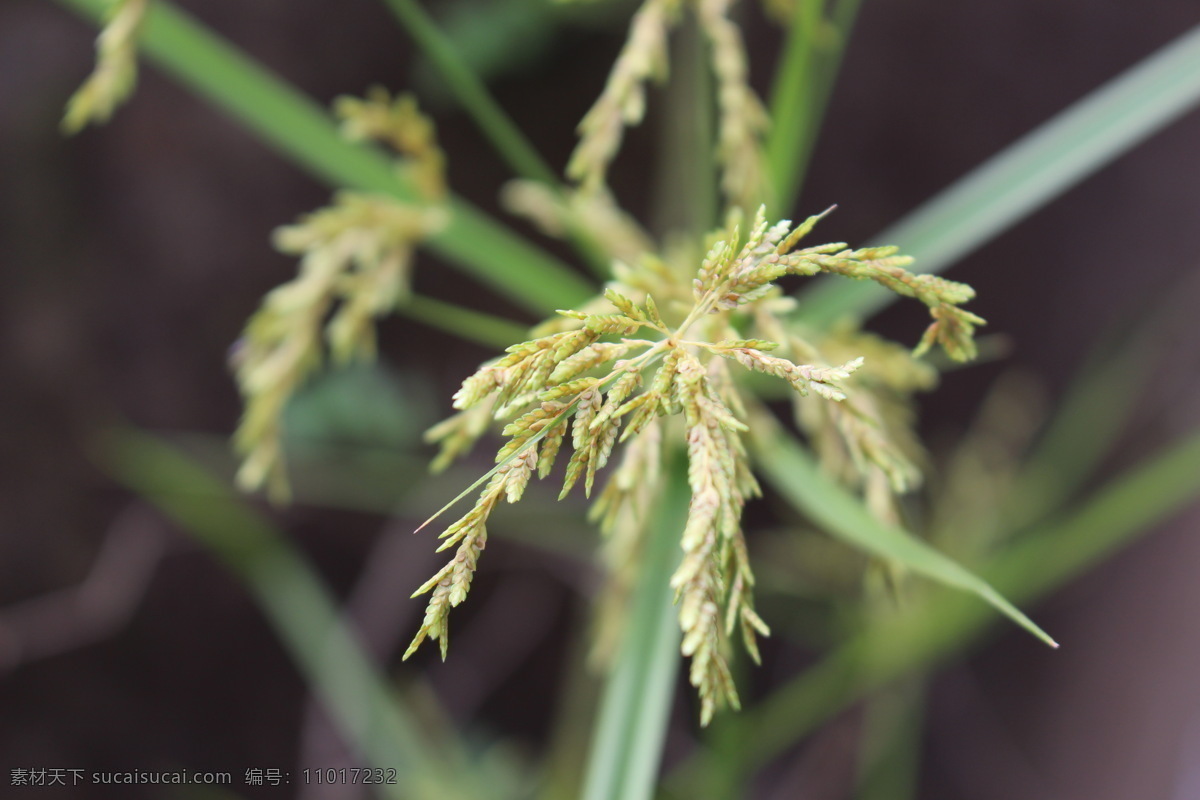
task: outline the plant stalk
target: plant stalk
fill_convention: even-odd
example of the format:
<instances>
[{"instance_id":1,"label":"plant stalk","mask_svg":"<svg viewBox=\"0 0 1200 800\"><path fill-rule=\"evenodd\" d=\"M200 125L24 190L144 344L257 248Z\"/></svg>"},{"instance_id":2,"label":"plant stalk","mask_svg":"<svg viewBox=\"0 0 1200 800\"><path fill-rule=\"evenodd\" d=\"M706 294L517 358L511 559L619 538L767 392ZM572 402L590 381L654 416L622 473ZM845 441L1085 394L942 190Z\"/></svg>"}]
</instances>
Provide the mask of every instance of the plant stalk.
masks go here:
<instances>
[{"instance_id":1,"label":"plant stalk","mask_svg":"<svg viewBox=\"0 0 1200 800\"><path fill-rule=\"evenodd\" d=\"M670 460L664 471L665 488L651 528L647 531L625 635L611 674L604 688L583 789L582 800L650 800L654 794L680 660L680 632L669 581L680 559L679 536L686 523L690 496L686 462L681 453Z\"/></svg>"},{"instance_id":2,"label":"plant stalk","mask_svg":"<svg viewBox=\"0 0 1200 800\"><path fill-rule=\"evenodd\" d=\"M834 5L830 20L823 15L825 0L802 0L794 11L771 92L770 103L771 128L766 144L768 171L774 178L768 217L772 219L789 216L803 185L845 49L849 39L861 0L842 0Z\"/></svg>"},{"instance_id":3,"label":"plant stalk","mask_svg":"<svg viewBox=\"0 0 1200 800\"><path fill-rule=\"evenodd\" d=\"M554 170L549 166L488 90L485 84L461 55L451 40L447 38L417 0L384 0L389 8L423 51L456 98L500 156L517 176L544 184L565 198L567 192ZM610 263L603 250L590 233L576 224L568 222L568 239L596 277L603 279L610 277Z\"/></svg>"},{"instance_id":4,"label":"plant stalk","mask_svg":"<svg viewBox=\"0 0 1200 800\"><path fill-rule=\"evenodd\" d=\"M499 154L517 175L553 186L558 184L557 176L486 88L483 83L416 0L385 0L386 4L430 60L455 96Z\"/></svg>"}]
</instances>

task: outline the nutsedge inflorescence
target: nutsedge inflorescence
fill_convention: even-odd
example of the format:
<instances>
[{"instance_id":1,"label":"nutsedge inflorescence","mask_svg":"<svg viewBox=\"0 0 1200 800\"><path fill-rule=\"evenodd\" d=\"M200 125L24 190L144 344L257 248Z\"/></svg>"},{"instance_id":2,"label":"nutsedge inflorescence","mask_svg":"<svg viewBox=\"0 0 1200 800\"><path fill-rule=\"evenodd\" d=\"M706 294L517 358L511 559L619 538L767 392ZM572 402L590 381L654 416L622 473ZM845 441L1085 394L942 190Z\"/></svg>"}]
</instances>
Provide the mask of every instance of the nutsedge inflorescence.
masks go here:
<instances>
[{"instance_id":1,"label":"nutsedge inflorescence","mask_svg":"<svg viewBox=\"0 0 1200 800\"><path fill-rule=\"evenodd\" d=\"M547 478L568 439L572 450L563 475L562 497L580 481L590 497L597 471L606 465L617 445L626 444L626 456L598 500L598 515L610 526L622 518L636 527L646 519L646 490L654 485L664 446L686 449L691 500L681 543L684 558L670 581L677 594L683 653L692 658L690 680L700 693L704 722L718 706L738 703L723 648L724 639L737 629L748 652L757 660L756 636L768 631L752 605L753 576L740 519L746 502L760 493L741 436L747 430L742 393L731 365L784 380L799 398L815 396L834 404L847 400L842 384L864 365L861 356L839 364L795 362L797 352L818 352L789 334L780 341L749 337L763 329L786 330L779 313L790 306L774 282L788 275L837 274L876 282L927 304L933 319L917 350L939 343L952 358L967 359L973 352L971 333L982 320L958 306L973 295L968 286L906 271L909 259L889 246L852 250L839 243L796 249L820 218L815 215L794 229L788 221L768 225L761 211L744 240L735 224L713 245L689 284L660 270L663 303L619 280L610 283L595 311L562 310L552 332L514 346L467 378L453 398L460 413L434 429L433 438L458 454L485 430L487 417L508 422L496 464L472 509L442 532L442 550L456 548L453 558L415 593L430 593L424 620L405 656L412 654L427 637L438 641L446 655L449 611L465 599L487 539L487 519L501 501L518 502L534 473ZM845 425L851 452L875 457L884 451L873 438ZM873 426L855 417L868 432Z\"/></svg>"}]
</instances>

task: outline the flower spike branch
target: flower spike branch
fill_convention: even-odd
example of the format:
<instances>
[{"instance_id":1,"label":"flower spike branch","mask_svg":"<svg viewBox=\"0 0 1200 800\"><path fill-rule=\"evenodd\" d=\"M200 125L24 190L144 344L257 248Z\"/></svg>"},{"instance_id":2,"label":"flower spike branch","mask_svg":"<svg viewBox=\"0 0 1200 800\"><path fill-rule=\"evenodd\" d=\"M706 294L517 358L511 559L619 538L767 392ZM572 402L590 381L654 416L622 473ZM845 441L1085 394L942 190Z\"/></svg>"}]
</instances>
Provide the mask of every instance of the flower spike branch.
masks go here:
<instances>
[{"instance_id":1,"label":"flower spike branch","mask_svg":"<svg viewBox=\"0 0 1200 800\"><path fill-rule=\"evenodd\" d=\"M90 123L98 124L107 122L118 107L129 98L135 87L137 79L137 54L138 38L151 0L112 0L107 13L107 20L96 42L97 58L93 71L69 100L61 125L62 130L68 134L78 133Z\"/></svg>"},{"instance_id":2,"label":"flower spike branch","mask_svg":"<svg viewBox=\"0 0 1200 800\"><path fill-rule=\"evenodd\" d=\"M244 460L236 480L247 491L266 486L273 501L285 501L290 494L283 459L283 414L288 401L301 384L324 362L326 347L336 363L375 357L374 319L391 311L408 293L410 267L415 245L447 224L444 158L437 144L432 123L420 114L412 97L402 95L393 100L384 89L374 88L365 99L340 98L334 107L348 139L375 139L391 145L400 155L395 168L408 174L426 202L422 205L402 203L391 197L355 192L338 192L331 205L303 217L298 223L275 231L276 249L301 258L299 276L269 293L230 356L246 406L233 442Z\"/></svg>"},{"instance_id":3,"label":"flower spike branch","mask_svg":"<svg viewBox=\"0 0 1200 800\"><path fill-rule=\"evenodd\" d=\"M716 102L720 117L716 155L722 171L722 188L730 206L749 210L762 201L765 187L763 139L768 123L767 112L748 81L748 61L740 27L728 17L734 0L645 0L631 22L628 38L613 67L601 95L577 127L581 138L567 166L567 176L578 181L585 193L592 193L604 185L608 169L619 149L625 128L641 123L646 111L646 82L667 78L667 41L669 32L678 24L686 6L691 8L709 44L712 72L716 79Z\"/></svg>"}]
</instances>

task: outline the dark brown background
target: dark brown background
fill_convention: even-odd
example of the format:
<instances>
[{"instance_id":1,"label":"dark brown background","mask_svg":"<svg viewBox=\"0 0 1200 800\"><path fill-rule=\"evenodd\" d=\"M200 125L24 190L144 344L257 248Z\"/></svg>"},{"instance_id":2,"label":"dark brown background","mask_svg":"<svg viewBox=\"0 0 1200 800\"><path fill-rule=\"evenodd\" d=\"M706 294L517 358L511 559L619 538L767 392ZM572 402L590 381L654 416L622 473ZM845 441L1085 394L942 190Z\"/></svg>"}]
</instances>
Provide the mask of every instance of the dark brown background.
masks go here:
<instances>
[{"instance_id":1,"label":"dark brown background","mask_svg":"<svg viewBox=\"0 0 1200 800\"><path fill-rule=\"evenodd\" d=\"M92 434L118 419L162 431L230 432L239 404L224 365L225 351L264 291L287 278L293 265L270 249L269 230L323 203L328 193L232 123L148 68L135 98L108 126L65 141L56 130L61 107L91 65L93 30L50 0L7 0L0 8L0 465L0 604L16 604L81 581L110 530L166 530L90 464L85 448ZM1036 616L1066 646L1056 654L1009 630L936 682L931 700L921 797L974 799L1183 800L1200 797L1200 636L1194 623L1200 546L1194 510L1055 597ZM798 214L839 203L825 237L862 241L1064 106L1199 22L1196 4L1179 0L1142 6L1102 1L988 3L866 2ZM17 665L0 678L0 765L122 769L295 767L303 684L240 586L180 535L166 534L171 554L158 566L127 624L93 642ZM1200 117L1193 113L966 260L954 273L980 292L974 308L1013 340L1011 359L954 375L925 406L924 426L935 438L959 431L1001 369L1016 365L1057 393L1094 340L1125 314L1150 306L1200 267ZM415 53L379 3L211 1L184 5L322 103L377 82L401 88ZM597 93L619 38L569 26L542 43L526 66L499 79L496 93L557 167L571 150L573 126ZM1146 453L1196 422L1197 329L1186 321L1172 329L1172 360L1147 389L1144 411L1122 446L1128 459ZM502 694L482 689L474 707L489 728L538 743L552 710L540 697L563 657L553 634L513 664ZM350 587L382 522L370 516L297 510L284 515L289 527L339 592ZM445 104L434 111L456 189L490 210L505 173L463 115ZM443 340L408 322L387 322L382 351L394 364L405 345L436 341L439 352L406 363L441 399L483 351ZM494 563L527 594L512 600L567 608L577 601L552 571L498 552ZM653 135L639 132L618 167L616 185L637 209L642 160L652 155ZM425 256L419 285L434 296L458 296L464 282ZM838 797L838 779L817 774L802 789L761 787L765 796ZM756 79L761 80L777 46L770 28L752 18ZM475 673L451 660L435 683L448 692L474 691ZM898 338L914 337L919 317L895 310L880 323ZM552 634L570 617L564 610L542 621ZM62 617L51 615L38 634L52 639ZM482 294L467 301L510 314ZM483 578L483 592L499 592L494 577Z\"/></svg>"}]
</instances>

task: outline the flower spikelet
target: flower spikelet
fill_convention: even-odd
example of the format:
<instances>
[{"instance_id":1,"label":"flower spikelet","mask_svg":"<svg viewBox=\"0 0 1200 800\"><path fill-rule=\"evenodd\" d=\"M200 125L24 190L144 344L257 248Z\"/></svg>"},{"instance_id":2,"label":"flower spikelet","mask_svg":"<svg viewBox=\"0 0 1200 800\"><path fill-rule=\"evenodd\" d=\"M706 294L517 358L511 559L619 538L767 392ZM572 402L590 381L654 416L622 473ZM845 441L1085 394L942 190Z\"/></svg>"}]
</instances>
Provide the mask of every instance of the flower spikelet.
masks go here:
<instances>
[{"instance_id":1,"label":"flower spikelet","mask_svg":"<svg viewBox=\"0 0 1200 800\"><path fill-rule=\"evenodd\" d=\"M953 360L964 361L974 358L976 352L973 336L975 327L986 323L983 319L959 306L974 298L974 290L969 286L932 275L912 273L905 268L914 261L891 246L874 247L851 250L842 242L795 249L800 241L828 211L811 217L789 232L790 222L781 222L768 227L760 207L747 241L739 247L736 226L729 238L712 247L698 276L693 282L698 309L710 313L737 307L768 297L774 281L788 275L811 276L821 273L835 274L862 280L871 280L900 295L916 299L928 307L933 320L913 354L920 355L937 342Z\"/></svg>"},{"instance_id":2,"label":"flower spikelet","mask_svg":"<svg viewBox=\"0 0 1200 800\"><path fill-rule=\"evenodd\" d=\"M93 71L69 100L60 126L67 135L77 133L90 123L105 123L133 91L137 78L137 40L151 0L111 0L106 23L96 42L97 58Z\"/></svg>"},{"instance_id":3,"label":"flower spikelet","mask_svg":"<svg viewBox=\"0 0 1200 800\"><path fill-rule=\"evenodd\" d=\"M712 65L717 81L717 103L719 111L718 158L722 168L722 188L731 205L750 209L761 202L766 185L762 139L768 124L767 112L749 84L746 52L740 28L728 17L732 0L697 0L697 12L700 23L711 45Z\"/></svg>"},{"instance_id":4,"label":"flower spikelet","mask_svg":"<svg viewBox=\"0 0 1200 800\"><path fill-rule=\"evenodd\" d=\"M933 320L913 354L920 356L936 342L952 360L965 361L973 359L977 353L973 338L975 327L986 324L982 318L961 308L961 304L974 298L974 290L969 286L933 275L912 273L904 268L912 263L911 257L898 255L895 247L875 247L856 250L842 249L842 244L811 248L779 257L778 263L785 266L788 273L812 275L819 271L859 279L871 280L900 295L916 299L928 307Z\"/></svg>"},{"instance_id":5,"label":"flower spikelet","mask_svg":"<svg viewBox=\"0 0 1200 800\"><path fill-rule=\"evenodd\" d=\"M745 455L733 442L745 427L711 391L704 367L692 356L681 361L676 378L687 427L688 477L692 495L687 522L680 542L685 556L671 580L679 605L679 618L684 637L681 647L683 654L692 658L689 679L700 694L702 724L707 724L716 709L727 704L739 708L739 701L722 648L722 603L727 596L729 554L734 547L744 546L740 524L741 511L746 499L738 480L737 462Z\"/></svg>"},{"instance_id":6,"label":"flower spikelet","mask_svg":"<svg viewBox=\"0 0 1200 800\"><path fill-rule=\"evenodd\" d=\"M655 330L657 313L616 293L609 298L619 314L591 314L563 311L563 315L578 322L580 327L550 334L509 347L504 356L485 365L465 380L453 399L462 414L435 429L437 435L456 435L468 424L466 416L483 407L496 417L517 417L502 430L507 439L496 455L497 465L473 510L442 533L448 544L462 540L459 552L465 558L448 565L417 592L432 591L425 622L409 649L411 654L427 636L444 642L447 614L469 587L470 579L461 566L453 573L453 563L465 564L473 571L477 552L462 550L483 534L486 520L502 496L510 503L519 500L533 474L546 478L563 443L569 439L573 452L564 476L563 495L581 478L589 495L598 469L605 465L616 442L628 404L626 398L641 384L641 373L665 346L648 340L599 341L603 336L633 333L644 327ZM578 376L583 372L610 365L606 377ZM635 347L643 351L632 359L617 358Z\"/></svg>"},{"instance_id":7,"label":"flower spikelet","mask_svg":"<svg viewBox=\"0 0 1200 800\"><path fill-rule=\"evenodd\" d=\"M846 395L837 382L845 380L862 365L863 359L859 357L838 367L821 367L809 365L796 365L786 359L767 355L760 350L752 347L735 347L718 351L721 355L732 358L749 369L784 379L802 396L806 396L810 390L829 400L839 401L846 400Z\"/></svg>"},{"instance_id":8,"label":"flower spikelet","mask_svg":"<svg viewBox=\"0 0 1200 800\"><path fill-rule=\"evenodd\" d=\"M364 99L347 96L339 97L334 104L334 114L342 120L341 133L351 140L372 139L386 144L405 157L396 165L400 171L411 179L420 197L429 202L437 202L444 199L447 191L445 180L445 157L437 142L436 131L432 121L420 112L415 98L409 94L401 94L393 98L386 89L377 86L369 89Z\"/></svg>"},{"instance_id":9,"label":"flower spikelet","mask_svg":"<svg viewBox=\"0 0 1200 800\"><path fill-rule=\"evenodd\" d=\"M632 19L629 34L602 93L577 128L581 138L567 166L567 176L580 182L585 194L595 193L603 187L608 169L619 148L625 127L638 124L645 114L645 84L652 79L664 78L668 68L667 35L678 22L683 5L691 6L710 45L712 71L716 79L716 99L719 112L717 156L722 168L722 189L731 207L749 208L762 201L766 185L762 139L768 124L767 111L749 84L746 50L739 27L728 18L732 0L645 0Z\"/></svg>"},{"instance_id":10,"label":"flower spikelet","mask_svg":"<svg viewBox=\"0 0 1200 800\"><path fill-rule=\"evenodd\" d=\"M421 627L403 656L408 659L427 637L439 641L443 661L447 655L449 638L448 619L450 609L458 605L466 598L477 566L479 555L485 547L487 538L486 521L493 508L509 491L509 485L512 478L509 472L502 470L494 475L470 512L448 528L440 537L446 540L439 548L439 552L458 543L454 558L411 595L417 597L430 591L431 595ZM520 474L526 467L522 465L515 474Z\"/></svg>"},{"instance_id":11,"label":"flower spikelet","mask_svg":"<svg viewBox=\"0 0 1200 800\"><path fill-rule=\"evenodd\" d=\"M627 41L616 61L601 95L579 125L580 140L567 166L567 176L581 182L585 190L597 190L604 182L608 167L619 148L625 126L639 124L645 114L645 83L652 79L665 79L667 70L667 35L678 19L680 0L646 0L633 17Z\"/></svg>"},{"instance_id":12,"label":"flower spikelet","mask_svg":"<svg viewBox=\"0 0 1200 800\"><path fill-rule=\"evenodd\" d=\"M431 472L441 472L457 458L468 451L487 430L492 418L492 403L477 405L453 415L427 430L424 436L426 442L440 444L439 454L430 465Z\"/></svg>"},{"instance_id":13,"label":"flower spikelet","mask_svg":"<svg viewBox=\"0 0 1200 800\"><path fill-rule=\"evenodd\" d=\"M795 359L829 360L859 354L852 360L863 364L836 386L846 397L835 404L797 392L792 399L797 425L804 431L824 469L848 487L862 492L869 507L884 521L899 524L899 496L919 486L923 477L917 463L923 455L913 428L912 393L931 389L937 383L937 370L900 345L858 330L853 324L838 324L815 345L801 338L765 306L755 310L755 323L762 333L780 341L779 352Z\"/></svg>"},{"instance_id":14,"label":"flower spikelet","mask_svg":"<svg viewBox=\"0 0 1200 800\"><path fill-rule=\"evenodd\" d=\"M537 181L517 179L508 182L502 189L500 202L509 212L526 218L544 234L563 240L575 232L584 232L594 247L608 259L634 264L655 249L650 236L633 217L619 207L611 193L602 186L589 191L564 193Z\"/></svg>"},{"instance_id":15,"label":"flower spikelet","mask_svg":"<svg viewBox=\"0 0 1200 800\"><path fill-rule=\"evenodd\" d=\"M266 484L272 500L284 501L289 493L283 459L283 412L293 393L325 362L326 349L336 363L373 359L375 351L374 320L392 310L407 297L413 251L420 241L443 228L447 222L446 210L437 202L441 190L430 184L424 205L404 204L390 197L341 191L328 206L302 217L296 224L277 229L274 246L283 253L301 257L298 277L267 294L230 356L245 403L245 414L234 439L235 447L245 460L238 474L238 484L248 492ZM432 127L407 103L387 123L398 143L413 148L414 161L428 160ZM376 130L363 122L363 130ZM417 131L405 138L410 127ZM375 108L369 101L362 108Z\"/></svg>"}]
</instances>

